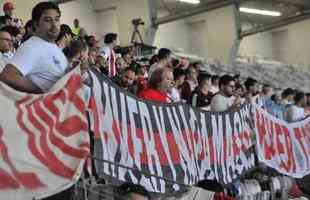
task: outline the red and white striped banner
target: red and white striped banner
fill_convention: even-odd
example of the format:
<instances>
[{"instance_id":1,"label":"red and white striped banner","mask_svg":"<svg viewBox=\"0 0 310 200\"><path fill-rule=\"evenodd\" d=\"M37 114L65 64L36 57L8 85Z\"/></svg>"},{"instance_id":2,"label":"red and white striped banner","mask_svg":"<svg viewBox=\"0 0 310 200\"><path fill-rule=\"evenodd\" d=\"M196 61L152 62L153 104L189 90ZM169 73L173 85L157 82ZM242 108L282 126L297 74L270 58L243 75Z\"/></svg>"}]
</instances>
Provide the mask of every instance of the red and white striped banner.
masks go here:
<instances>
[{"instance_id":1,"label":"red and white striped banner","mask_svg":"<svg viewBox=\"0 0 310 200\"><path fill-rule=\"evenodd\" d=\"M310 117L302 121L293 123L288 123L282 120L280 120L271 115L256 105L254 108L254 114L253 114L255 125L254 129L256 134L257 144L256 143L258 157L261 162L283 174L297 178L301 178L306 175L310 174Z\"/></svg>"},{"instance_id":2,"label":"red and white striped banner","mask_svg":"<svg viewBox=\"0 0 310 200\"><path fill-rule=\"evenodd\" d=\"M13 200L37 199L52 195L66 189L76 182L82 171L85 158L89 153L89 148L88 127L85 112L85 107L84 94L85 90L80 77L77 71L72 71L58 82L52 91L43 95L32 95L18 92L8 87L4 84L0 82L0 100L1 104L0 109L1 116L0 121L0 199L6 200L15 199Z\"/></svg>"}]
</instances>

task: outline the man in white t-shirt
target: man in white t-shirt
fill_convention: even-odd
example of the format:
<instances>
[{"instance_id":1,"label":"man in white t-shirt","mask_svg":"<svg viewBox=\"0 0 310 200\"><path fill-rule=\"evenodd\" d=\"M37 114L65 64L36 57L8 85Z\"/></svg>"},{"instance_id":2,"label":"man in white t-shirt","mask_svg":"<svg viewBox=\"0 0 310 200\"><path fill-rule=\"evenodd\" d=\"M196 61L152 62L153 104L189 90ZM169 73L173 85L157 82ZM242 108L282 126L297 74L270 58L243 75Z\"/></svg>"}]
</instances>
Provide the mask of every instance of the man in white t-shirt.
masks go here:
<instances>
[{"instance_id":1,"label":"man in white t-shirt","mask_svg":"<svg viewBox=\"0 0 310 200\"><path fill-rule=\"evenodd\" d=\"M233 97L233 93L235 86L235 82L233 77L229 75L223 75L219 80L219 86L220 90L218 94L213 97L211 101L211 111L218 112L222 112L233 109L237 109L240 107L241 103L241 101L239 97L235 98Z\"/></svg>"},{"instance_id":2,"label":"man in white t-shirt","mask_svg":"<svg viewBox=\"0 0 310 200\"><path fill-rule=\"evenodd\" d=\"M307 101L305 93L299 92L295 95L294 100L295 104L289 107L286 114L287 120L289 122L297 122L302 120L306 118L305 109L305 108Z\"/></svg>"},{"instance_id":3,"label":"man in white t-shirt","mask_svg":"<svg viewBox=\"0 0 310 200\"><path fill-rule=\"evenodd\" d=\"M100 55L105 58L108 62L108 75L109 77L113 77L117 75L118 71L116 63L116 55L114 49L117 43L117 34L113 33L108 33L107 35L106 33L104 40L105 46L100 49Z\"/></svg>"},{"instance_id":4,"label":"man in white t-shirt","mask_svg":"<svg viewBox=\"0 0 310 200\"><path fill-rule=\"evenodd\" d=\"M68 65L68 61L60 48L55 43L60 31L60 19L61 13L59 7L54 2L40 2L32 9L32 19L36 30L35 35L21 45L12 59L6 66L0 75L0 80L15 89L23 92L32 93L43 93L48 91L55 83L58 80L63 76Z\"/></svg>"}]
</instances>

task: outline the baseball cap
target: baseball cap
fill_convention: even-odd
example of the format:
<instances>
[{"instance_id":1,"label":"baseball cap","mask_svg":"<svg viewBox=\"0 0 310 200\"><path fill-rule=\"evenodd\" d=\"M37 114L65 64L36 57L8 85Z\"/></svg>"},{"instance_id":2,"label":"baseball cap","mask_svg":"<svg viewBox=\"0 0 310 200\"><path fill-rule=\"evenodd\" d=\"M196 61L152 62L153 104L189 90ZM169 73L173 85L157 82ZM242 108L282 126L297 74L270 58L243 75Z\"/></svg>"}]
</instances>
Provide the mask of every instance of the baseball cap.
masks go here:
<instances>
[{"instance_id":1,"label":"baseball cap","mask_svg":"<svg viewBox=\"0 0 310 200\"><path fill-rule=\"evenodd\" d=\"M3 4L3 10L14 10L15 9L13 3L11 2L7 2Z\"/></svg>"}]
</instances>

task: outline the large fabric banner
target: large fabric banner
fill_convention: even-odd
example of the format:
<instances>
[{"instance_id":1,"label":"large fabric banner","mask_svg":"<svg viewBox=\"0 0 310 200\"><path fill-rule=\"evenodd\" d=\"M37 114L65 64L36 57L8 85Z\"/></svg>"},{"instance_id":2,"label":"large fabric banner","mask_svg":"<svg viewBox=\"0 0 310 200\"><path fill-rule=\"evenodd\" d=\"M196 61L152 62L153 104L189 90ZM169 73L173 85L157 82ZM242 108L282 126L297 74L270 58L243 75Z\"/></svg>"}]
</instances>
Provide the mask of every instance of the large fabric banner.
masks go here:
<instances>
[{"instance_id":1,"label":"large fabric banner","mask_svg":"<svg viewBox=\"0 0 310 200\"><path fill-rule=\"evenodd\" d=\"M0 82L0 100L1 104L0 109L1 116L0 121L0 199L7 200L16 200L37 199L57 193L71 186L80 176L85 158L89 153L89 142L87 120L85 114L84 87L77 72L71 72L57 83L52 92L42 95L31 95L18 92L8 87L4 84Z\"/></svg>"},{"instance_id":2,"label":"large fabric banner","mask_svg":"<svg viewBox=\"0 0 310 200\"><path fill-rule=\"evenodd\" d=\"M257 153L260 161L272 168L283 174L297 178L301 178L310 173L310 118L304 120L304 121L293 123L287 123L274 117L255 105L254 119L257 144Z\"/></svg>"},{"instance_id":3,"label":"large fabric banner","mask_svg":"<svg viewBox=\"0 0 310 200\"><path fill-rule=\"evenodd\" d=\"M197 110L184 104L158 104L144 101L124 92L104 77L94 70L92 74L93 84L93 93L91 107L93 126L96 138L95 145L95 157L109 162L96 161L96 167L100 175L109 175L123 181L128 181L143 185L150 191L164 193L168 190L178 190L180 186L147 174L166 178L176 182L188 185L193 185L201 180L217 180L222 183L229 183L254 166L254 154L252 150L251 133L252 124L250 112L250 106L245 106L237 112L213 113ZM130 167L125 168L119 165Z\"/></svg>"}]
</instances>

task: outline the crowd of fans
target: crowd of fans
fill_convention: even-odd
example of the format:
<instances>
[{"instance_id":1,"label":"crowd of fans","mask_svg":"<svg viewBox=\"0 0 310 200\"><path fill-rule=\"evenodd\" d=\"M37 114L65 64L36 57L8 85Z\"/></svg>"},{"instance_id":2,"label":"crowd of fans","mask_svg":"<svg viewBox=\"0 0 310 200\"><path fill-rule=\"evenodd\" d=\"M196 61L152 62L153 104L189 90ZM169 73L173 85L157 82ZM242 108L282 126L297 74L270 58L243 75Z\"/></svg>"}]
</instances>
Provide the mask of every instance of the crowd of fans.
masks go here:
<instances>
[{"instance_id":1,"label":"crowd of fans","mask_svg":"<svg viewBox=\"0 0 310 200\"><path fill-rule=\"evenodd\" d=\"M253 77L242 79L239 75L225 74L209 74L202 64L197 62L191 63L187 59L175 57L169 49L161 48L154 56L147 58L141 58L136 55L134 46L123 48L117 46L117 33L107 33L104 38L105 45L101 46L95 36L88 35L85 29L81 27L78 19L74 19L74 27L60 23L61 12L56 4L49 2L42 2L35 6L32 12L32 18L24 26L21 20L13 17L14 7L12 3L5 3L3 7L5 15L0 18L0 77L1 81L17 90L30 93L43 93L48 91L58 79L75 67L80 67L83 75L90 69L96 70L109 78L125 91L143 99L160 103L175 103L182 102L203 110L219 112L237 110L245 103L256 103L277 118L290 122L295 122L305 119L310 113L310 93L305 93L296 89L287 88L282 91L276 91L270 85L261 83ZM150 199L148 192L140 186L126 184L120 187L121 193L128 199ZM131 191L135 194L128 196Z\"/></svg>"}]
</instances>

